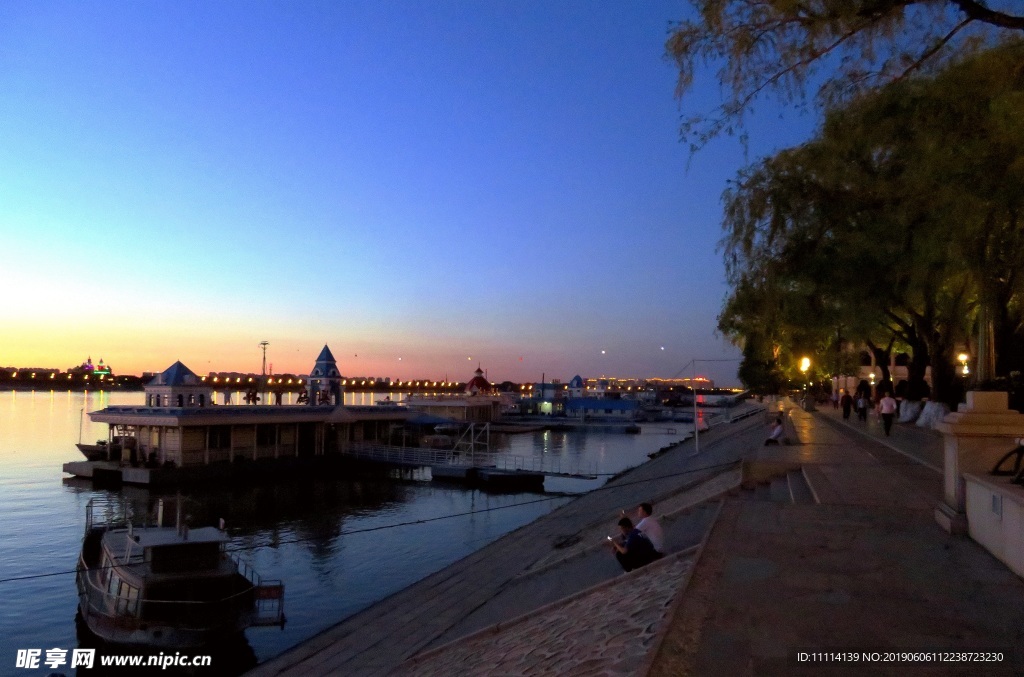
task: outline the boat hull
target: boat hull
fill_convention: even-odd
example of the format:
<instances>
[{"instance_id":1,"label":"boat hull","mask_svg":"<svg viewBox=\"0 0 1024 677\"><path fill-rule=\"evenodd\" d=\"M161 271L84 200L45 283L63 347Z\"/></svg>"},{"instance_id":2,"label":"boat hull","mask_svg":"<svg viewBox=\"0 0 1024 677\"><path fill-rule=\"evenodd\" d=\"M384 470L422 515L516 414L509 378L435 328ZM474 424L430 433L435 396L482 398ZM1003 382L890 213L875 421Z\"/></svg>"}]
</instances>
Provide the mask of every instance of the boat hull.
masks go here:
<instances>
[{"instance_id":1,"label":"boat hull","mask_svg":"<svg viewBox=\"0 0 1024 677\"><path fill-rule=\"evenodd\" d=\"M203 647L240 633L246 628L253 624L249 614L232 614L227 617L209 619L211 627L187 627L158 620L149 620L126 614L106 611L102 594L97 600L95 573L87 569L80 569L78 573L79 605L80 618L91 633L100 639L111 644L146 646L161 649L178 649Z\"/></svg>"},{"instance_id":2,"label":"boat hull","mask_svg":"<svg viewBox=\"0 0 1024 677\"><path fill-rule=\"evenodd\" d=\"M93 444L85 444L79 443L75 445L83 455L90 461L107 460L107 445Z\"/></svg>"}]
</instances>

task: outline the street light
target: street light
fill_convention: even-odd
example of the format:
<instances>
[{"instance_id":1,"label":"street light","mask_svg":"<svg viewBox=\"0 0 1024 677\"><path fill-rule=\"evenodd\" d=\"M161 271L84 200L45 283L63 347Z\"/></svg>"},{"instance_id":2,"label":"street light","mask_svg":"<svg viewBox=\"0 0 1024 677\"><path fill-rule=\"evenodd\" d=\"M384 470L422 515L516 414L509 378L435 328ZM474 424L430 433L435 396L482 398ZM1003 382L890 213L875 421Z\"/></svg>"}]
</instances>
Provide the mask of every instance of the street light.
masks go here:
<instances>
[{"instance_id":1,"label":"street light","mask_svg":"<svg viewBox=\"0 0 1024 677\"><path fill-rule=\"evenodd\" d=\"M961 363L962 373L965 376L969 374L969 368L967 363L970 357L966 352L961 352L957 357L958 361Z\"/></svg>"}]
</instances>

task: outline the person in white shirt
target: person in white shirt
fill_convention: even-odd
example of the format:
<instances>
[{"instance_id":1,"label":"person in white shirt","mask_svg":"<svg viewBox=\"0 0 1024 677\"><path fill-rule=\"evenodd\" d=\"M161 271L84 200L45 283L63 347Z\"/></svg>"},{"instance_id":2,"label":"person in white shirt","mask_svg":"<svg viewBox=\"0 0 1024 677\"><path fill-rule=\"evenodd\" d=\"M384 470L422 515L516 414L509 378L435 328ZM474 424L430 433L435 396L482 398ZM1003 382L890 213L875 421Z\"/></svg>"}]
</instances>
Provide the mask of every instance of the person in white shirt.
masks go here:
<instances>
[{"instance_id":1,"label":"person in white shirt","mask_svg":"<svg viewBox=\"0 0 1024 677\"><path fill-rule=\"evenodd\" d=\"M651 503L645 502L639 505L635 511L633 511L638 520L635 526L640 532L650 540L659 558L664 555L664 537L662 528L657 518L653 517L653 507ZM626 511L622 510L622 515L626 516Z\"/></svg>"},{"instance_id":2,"label":"person in white shirt","mask_svg":"<svg viewBox=\"0 0 1024 677\"><path fill-rule=\"evenodd\" d=\"M884 431L886 436L890 436L892 426L897 407L897 401L892 397L891 393L886 392L878 404L878 411L882 419Z\"/></svg>"},{"instance_id":3,"label":"person in white shirt","mask_svg":"<svg viewBox=\"0 0 1024 677\"><path fill-rule=\"evenodd\" d=\"M777 417L768 438L765 441L764 445L767 446L780 444L784 433L783 421L781 417Z\"/></svg>"}]
</instances>

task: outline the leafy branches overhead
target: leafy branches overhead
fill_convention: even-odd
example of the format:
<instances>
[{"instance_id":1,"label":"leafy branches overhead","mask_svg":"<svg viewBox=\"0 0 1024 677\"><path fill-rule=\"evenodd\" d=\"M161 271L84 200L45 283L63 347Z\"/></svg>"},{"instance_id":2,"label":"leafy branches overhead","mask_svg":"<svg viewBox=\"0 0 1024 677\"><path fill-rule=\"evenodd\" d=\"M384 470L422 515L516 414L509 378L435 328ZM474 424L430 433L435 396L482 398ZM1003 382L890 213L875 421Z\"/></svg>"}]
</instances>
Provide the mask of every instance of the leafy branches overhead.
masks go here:
<instances>
[{"instance_id":1,"label":"leafy branches overhead","mask_svg":"<svg viewBox=\"0 0 1024 677\"><path fill-rule=\"evenodd\" d=\"M922 380L926 364L933 368L933 382L942 390L955 347L965 343L981 308L997 321L997 354L1013 356L1024 338L1024 282L1020 273L1024 263L1024 41L1012 41L950 67L933 77L906 78L831 112L817 137L801 146L778 153L743 170L725 196L725 234L722 244L731 291L719 319L719 329L739 343L774 346L773 350L812 350L839 336L881 346L897 343L914 352L914 377ZM1000 371L1005 373L1014 366L1004 358Z\"/></svg>"},{"instance_id":2,"label":"leafy branches overhead","mask_svg":"<svg viewBox=\"0 0 1024 677\"><path fill-rule=\"evenodd\" d=\"M763 93L773 93L788 102L805 103L808 86L815 89L818 104L831 107L858 94L921 72L935 72L944 66L1016 32L1024 33L1024 11L1015 0L704 0L691 0L697 17L675 24L666 45L667 53L679 67L678 93L682 98L691 88L700 65L719 65L718 79L729 92L726 101L712 113L697 116L683 122L683 135L695 150L718 134L734 132L755 100Z\"/></svg>"}]
</instances>

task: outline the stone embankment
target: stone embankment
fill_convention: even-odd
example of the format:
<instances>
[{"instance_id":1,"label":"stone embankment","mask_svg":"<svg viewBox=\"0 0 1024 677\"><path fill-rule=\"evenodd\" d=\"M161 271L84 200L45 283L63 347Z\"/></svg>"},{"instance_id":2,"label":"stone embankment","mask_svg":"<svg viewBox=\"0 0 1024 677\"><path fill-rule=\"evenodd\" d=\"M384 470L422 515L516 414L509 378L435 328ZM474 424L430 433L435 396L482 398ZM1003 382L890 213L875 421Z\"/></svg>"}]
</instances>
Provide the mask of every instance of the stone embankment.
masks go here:
<instances>
[{"instance_id":1,"label":"stone embankment","mask_svg":"<svg viewBox=\"0 0 1024 677\"><path fill-rule=\"evenodd\" d=\"M740 477L735 460L759 445L765 434L760 416L717 427L701 435L699 456L690 440L611 480L605 487L585 495L371 607L256 668L252 675L359 674L450 672L453 651L477 641L475 652L488 657L477 665L481 673L492 669L507 674L527 659L540 671L551 671L556 664L575 672L600 662L612 672L632 673L638 659L652 660L654 647L668 628L674 601L685 587L686 577L720 507L707 499L737 485ZM633 507L643 501L653 501L664 517L668 557L644 569L623 576L604 538L614 532L620 509ZM539 636L554 638L530 660L518 655L532 652ZM586 627L589 618L591 642L574 634ZM485 650L488 638L505 637L499 644Z\"/></svg>"}]
</instances>

